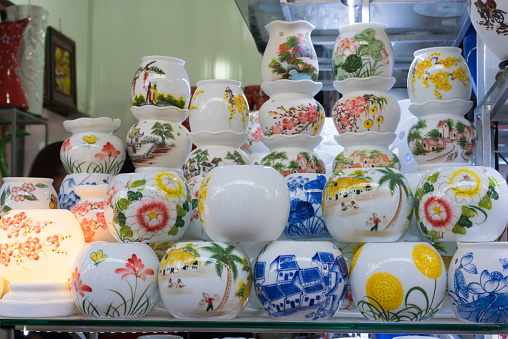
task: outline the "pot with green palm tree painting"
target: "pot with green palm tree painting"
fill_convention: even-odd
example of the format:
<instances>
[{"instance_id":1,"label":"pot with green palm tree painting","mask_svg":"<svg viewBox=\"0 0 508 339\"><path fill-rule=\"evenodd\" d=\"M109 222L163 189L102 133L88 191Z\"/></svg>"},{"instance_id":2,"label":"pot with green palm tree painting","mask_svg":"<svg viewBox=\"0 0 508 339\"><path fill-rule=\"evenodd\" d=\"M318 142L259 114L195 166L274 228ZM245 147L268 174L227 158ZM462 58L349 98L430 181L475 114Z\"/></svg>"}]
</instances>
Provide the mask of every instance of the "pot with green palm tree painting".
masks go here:
<instances>
[{"instance_id":1,"label":"pot with green palm tree painting","mask_svg":"<svg viewBox=\"0 0 508 339\"><path fill-rule=\"evenodd\" d=\"M338 242L391 242L398 241L406 232L410 224L412 216L413 197L408 182L402 173L396 169L386 168L374 168L370 169L346 169L337 171L328 179L323 192L323 206L325 223L329 232Z\"/></svg>"},{"instance_id":2,"label":"pot with green palm tree painting","mask_svg":"<svg viewBox=\"0 0 508 339\"><path fill-rule=\"evenodd\" d=\"M335 79L340 81L349 78L363 78L375 76L390 77L392 76L394 64L393 52L390 41L384 30L384 25L376 23L355 23L342 26L339 29L339 34L334 45L332 59L332 69Z\"/></svg>"},{"instance_id":3,"label":"pot with green palm tree painting","mask_svg":"<svg viewBox=\"0 0 508 339\"><path fill-rule=\"evenodd\" d=\"M216 242L178 242L171 246L161 261L158 277L160 296L167 310L175 317L181 319L229 319L234 318L244 309L247 304L250 293L253 275L249 259L241 248L236 243Z\"/></svg>"}]
</instances>

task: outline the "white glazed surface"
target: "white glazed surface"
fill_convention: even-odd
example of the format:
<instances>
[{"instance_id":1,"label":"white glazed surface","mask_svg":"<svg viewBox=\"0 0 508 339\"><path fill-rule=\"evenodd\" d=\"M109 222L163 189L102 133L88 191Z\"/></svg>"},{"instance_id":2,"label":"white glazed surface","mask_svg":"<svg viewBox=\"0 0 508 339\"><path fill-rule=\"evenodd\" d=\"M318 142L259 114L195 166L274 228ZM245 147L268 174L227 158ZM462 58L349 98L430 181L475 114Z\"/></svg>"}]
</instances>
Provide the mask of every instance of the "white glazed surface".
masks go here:
<instances>
[{"instance_id":1,"label":"white glazed surface","mask_svg":"<svg viewBox=\"0 0 508 339\"><path fill-rule=\"evenodd\" d=\"M357 251L352 261L350 269L350 283L353 300L366 319L388 321L419 321L431 319L440 307L445 296L447 277L443 261L440 255L430 244L421 242L399 242L395 243L367 243ZM407 299L407 304L403 301Z\"/></svg>"},{"instance_id":2,"label":"white glazed surface","mask_svg":"<svg viewBox=\"0 0 508 339\"><path fill-rule=\"evenodd\" d=\"M157 274L159 263L157 256L147 244L140 243L120 244L114 244L102 242L94 242L86 245L76 257L71 281L71 290L76 305L86 317L95 318L124 318L141 317L149 312L153 307L157 299Z\"/></svg>"},{"instance_id":3,"label":"white glazed surface","mask_svg":"<svg viewBox=\"0 0 508 339\"><path fill-rule=\"evenodd\" d=\"M72 174L68 174L64 179L60 187L58 195L58 208L72 210L76 203L79 197L74 190L75 187L79 185L93 185L108 184L113 177L113 176L108 174L94 173L76 173Z\"/></svg>"},{"instance_id":4,"label":"white glazed surface","mask_svg":"<svg viewBox=\"0 0 508 339\"><path fill-rule=\"evenodd\" d=\"M347 169L335 172L330 178L323 193L324 209L324 219L329 232L338 242L395 242L402 238L408 229L412 215L413 198L409 184L400 171L388 168L375 168L371 169Z\"/></svg>"},{"instance_id":5,"label":"white glazed surface","mask_svg":"<svg viewBox=\"0 0 508 339\"><path fill-rule=\"evenodd\" d=\"M202 226L201 221L199 218L198 205L199 197L199 193L201 185L206 176L205 174L201 174L190 178L192 179L187 180L187 184L191 193L191 204L192 212L188 229L184 234L180 240L180 241L187 240L200 240L209 241L211 240Z\"/></svg>"},{"instance_id":6,"label":"white glazed surface","mask_svg":"<svg viewBox=\"0 0 508 339\"><path fill-rule=\"evenodd\" d=\"M162 258L158 275L159 291L165 306L172 315L180 319L230 319L236 317L246 306L249 298L252 281L248 277L252 273L249 259L238 245L233 243L213 242L196 242L177 243L168 249L167 254ZM227 258L226 263L218 260L218 256ZM217 268L217 264L222 268L219 275ZM237 272L236 277L232 272Z\"/></svg>"},{"instance_id":7,"label":"white glazed surface","mask_svg":"<svg viewBox=\"0 0 508 339\"><path fill-rule=\"evenodd\" d=\"M0 189L0 217L6 212L11 209L42 209L57 208L57 194L52 184L54 179L41 178L19 177L7 177L3 179L3 183Z\"/></svg>"},{"instance_id":8,"label":"white glazed surface","mask_svg":"<svg viewBox=\"0 0 508 339\"><path fill-rule=\"evenodd\" d=\"M268 147L264 145L261 141L261 139L264 135L259 122L259 111L251 111L249 115L249 126L247 131L248 136L246 142L240 148L247 153L250 157L251 154L262 153L268 153L269 151Z\"/></svg>"},{"instance_id":9,"label":"white glazed surface","mask_svg":"<svg viewBox=\"0 0 508 339\"><path fill-rule=\"evenodd\" d=\"M216 168L209 173L200 190L199 205L199 211L202 224L210 238L216 241L269 241L277 239L284 229L289 213L289 195L287 186L282 176L271 167L252 165L248 166L228 166Z\"/></svg>"},{"instance_id":10,"label":"white glazed surface","mask_svg":"<svg viewBox=\"0 0 508 339\"><path fill-rule=\"evenodd\" d=\"M196 90L193 95L189 108L190 109L189 122L191 130L195 133L205 131L215 132L225 130L227 130L239 133L247 131L249 116L249 109L247 100L241 86L241 82L236 80L226 80L206 80L198 81Z\"/></svg>"}]
</instances>

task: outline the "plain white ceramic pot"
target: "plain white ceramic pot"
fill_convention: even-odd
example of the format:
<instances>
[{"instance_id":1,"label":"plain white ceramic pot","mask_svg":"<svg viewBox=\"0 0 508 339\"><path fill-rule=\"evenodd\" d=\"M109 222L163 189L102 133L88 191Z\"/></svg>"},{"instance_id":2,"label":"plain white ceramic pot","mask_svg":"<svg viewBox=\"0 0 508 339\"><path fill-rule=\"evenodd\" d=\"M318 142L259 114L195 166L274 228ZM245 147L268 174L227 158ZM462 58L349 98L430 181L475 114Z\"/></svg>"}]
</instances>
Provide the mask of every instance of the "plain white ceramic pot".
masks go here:
<instances>
[{"instance_id":1,"label":"plain white ceramic pot","mask_svg":"<svg viewBox=\"0 0 508 339\"><path fill-rule=\"evenodd\" d=\"M158 296L157 272L159 265L158 257L148 244L139 243L116 244L101 242L94 242L86 245L80 252L74 262L71 283L71 289L75 304L86 317L95 318L135 318L144 316L153 308Z\"/></svg>"},{"instance_id":2,"label":"plain white ceramic pot","mask_svg":"<svg viewBox=\"0 0 508 339\"><path fill-rule=\"evenodd\" d=\"M241 248L236 243L212 242L178 242L169 248L166 255L162 258L158 275L158 280L160 295L165 306L171 315L179 319L229 319L234 318L246 307L250 294L252 279L252 271L249 259Z\"/></svg>"},{"instance_id":3,"label":"plain white ceramic pot","mask_svg":"<svg viewBox=\"0 0 508 339\"><path fill-rule=\"evenodd\" d=\"M132 173L124 173L113 178L110 183L104 199L104 205L105 217L109 230L119 242L143 242L147 243L172 241L177 240L186 232L191 216L191 199L189 190L184 179L179 171L168 169L163 171Z\"/></svg>"},{"instance_id":4,"label":"plain white ceramic pot","mask_svg":"<svg viewBox=\"0 0 508 339\"><path fill-rule=\"evenodd\" d=\"M323 194L324 219L329 232L337 241L358 243L365 242L394 242L400 240L408 229L412 215L413 196L408 182L402 173L396 169L386 168L373 168L371 169L347 169L335 171L327 182Z\"/></svg>"},{"instance_id":5,"label":"plain white ceramic pot","mask_svg":"<svg viewBox=\"0 0 508 339\"><path fill-rule=\"evenodd\" d=\"M302 134L296 134L294 135L280 135L264 136L261 141L270 148L270 153L266 154L261 160L260 164L266 166L271 166L280 172L284 177L293 173L314 173L325 174L326 170L324 162L313 150L322 142L322 137L318 135L313 136Z\"/></svg>"},{"instance_id":6,"label":"plain white ceramic pot","mask_svg":"<svg viewBox=\"0 0 508 339\"><path fill-rule=\"evenodd\" d=\"M391 77L393 72L394 64L394 58L391 43L385 31L385 26L378 23L354 23L339 27L339 34L333 46L332 63L332 69L335 79L340 81L349 78L365 78L374 76Z\"/></svg>"},{"instance_id":7,"label":"plain white ceramic pot","mask_svg":"<svg viewBox=\"0 0 508 339\"><path fill-rule=\"evenodd\" d=\"M270 82L263 82L261 86L262 90L271 98L264 102L259 111L259 123L265 136L270 136L280 134L286 135L303 134L314 136L320 134L324 124L325 113L324 109L321 105L314 97L322 88L322 83L316 82L309 80L301 80L297 81L284 79Z\"/></svg>"},{"instance_id":8,"label":"plain white ceramic pot","mask_svg":"<svg viewBox=\"0 0 508 339\"><path fill-rule=\"evenodd\" d=\"M333 84L336 90L343 94L341 98L335 104L332 111L333 120L338 133L344 133L350 132L359 133L368 131L387 132L395 132L401 116L400 108L398 102L387 93L395 83L395 78L391 78L375 76L367 78L350 78L340 81L334 81Z\"/></svg>"},{"instance_id":9,"label":"plain white ceramic pot","mask_svg":"<svg viewBox=\"0 0 508 339\"><path fill-rule=\"evenodd\" d=\"M195 133L204 131L215 132L224 130L239 133L246 132L249 120L249 108L247 100L241 86L241 82L236 80L221 79L215 80L203 80L196 83L196 90L194 93L189 107L190 111L189 122L191 130Z\"/></svg>"},{"instance_id":10,"label":"plain white ceramic pot","mask_svg":"<svg viewBox=\"0 0 508 339\"><path fill-rule=\"evenodd\" d=\"M64 179L59 189L58 196L58 209L66 209L71 211L80 197L75 191L75 187L81 185L93 185L108 184L113 177L112 175L99 173L76 173L72 174L68 174Z\"/></svg>"},{"instance_id":11,"label":"plain white ceramic pot","mask_svg":"<svg viewBox=\"0 0 508 339\"><path fill-rule=\"evenodd\" d=\"M189 103L190 95L190 84L187 72L184 67L185 61L177 58L166 56L146 56L141 58L141 63L134 75L132 83L132 91L131 95L132 101L132 106L142 106L146 105L165 106L175 106L182 109L186 109Z\"/></svg>"},{"instance_id":12,"label":"plain white ceramic pot","mask_svg":"<svg viewBox=\"0 0 508 339\"><path fill-rule=\"evenodd\" d=\"M315 26L308 22L303 20L297 20L289 22L278 20L273 20L265 26L269 36L267 45L263 54L261 65L261 76L263 82L283 79L296 80L310 80L317 81L319 70L319 62L311 38L311 33Z\"/></svg>"},{"instance_id":13,"label":"plain white ceramic pot","mask_svg":"<svg viewBox=\"0 0 508 339\"><path fill-rule=\"evenodd\" d=\"M52 184L54 179L42 178L20 177L7 177L3 179L3 183L0 189L0 217L8 211L12 209L55 209L58 207L57 194Z\"/></svg>"},{"instance_id":14,"label":"plain white ceramic pot","mask_svg":"<svg viewBox=\"0 0 508 339\"><path fill-rule=\"evenodd\" d=\"M407 80L407 87L409 98L412 103L423 103L430 100L447 100L454 99L469 100L471 95L472 87L472 82L469 68L465 60L461 54L461 49L456 47L432 47L418 50L414 52L414 59L409 70Z\"/></svg>"},{"instance_id":15,"label":"plain white ceramic pot","mask_svg":"<svg viewBox=\"0 0 508 339\"><path fill-rule=\"evenodd\" d=\"M344 147L343 151L336 156L333 163L333 172L338 170L351 168L354 169L381 167L386 167L400 170L400 161L396 155L387 148L396 139L396 134L391 132L386 132L382 133L373 131L359 133L345 133L334 136L337 143Z\"/></svg>"},{"instance_id":16,"label":"plain white ceramic pot","mask_svg":"<svg viewBox=\"0 0 508 339\"><path fill-rule=\"evenodd\" d=\"M418 104L412 104L408 107L412 114L416 116L418 120L409 130L407 138L410 151L416 161L420 164L438 164L444 166L451 164L467 164L473 155L477 145L478 136L475 128L473 124L463 117L471 108L474 102L457 99L451 99L449 100L433 100Z\"/></svg>"},{"instance_id":17,"label":"plain white ceramic pot","mask_svg":"<svg viewBox=\"0 0 508 339\"><path fill-rule=\"evenodd\" d=\"M110 232L107 226L104 214L104 197L105 197L108 185L106 184L99 185L80 185L75 187L76 194L80 197L71 211L77 219L81 226L86 242L100 241L113 242L117 242L117 241Z\"/></svg>"},{"instance_id":18,"label":"plain white ceramic pot","mask_svg":"<svg viewBox=\"0 0 508 339\"><path fill-rule=\"evenodd\" d=\"M143 168L147 169L166 168L180 168L184 165L185 160L191 151L192 144L188 136L189 131L180 122L170 122L170 111L181 110L172 106L156 109L152 109L153 106L133 107L130 110L138 122L132 126L128 132L126 139L127 151L132 162L136 169Z\"/></svg>"},{"instance_id":19,"label":"plain white ceramic pot","mask_svg":"<svg viewBox=\"0 0 508 339\"><path fill-rule=\"evenodd\" d=\"M364 317L370 320L377 320L390 322L407 321L423 321L433 318L441 306L445 297L447 278L445 267L440 255L432 245L422 242L399 242L395 243L366 243L356 253L351 263L350 270L350 286L353 299L357 307Z\"/></svg>"},{"instance_id":20,"label":"plain white ceramic pot","mask_svg":"<svg viewBox=\"0 0 508 339\"><path fill-rule=\"evenodd\" d=\"M339 249L329 241L275 241L266 245L260 253L254 267L254 283L256 294L266 313L275 318L297 321L309 321L332 317L340 306L345 296L348 284L348 275L346 263Z\"/></svg>"},{"instance_id":21,"label":"plain white ceramic pot","mask_svg":"<svg viewBox=\"0 0 508 339\"><path fill-rule=\"evenodd\" d=\"M490 167L476 166L458 166L448 167L444 166L428 170L421 178L415 192L414 205L417 225L423 236L429 240L447 242L488 242L497 240L504 231L508 220L506 209L508 201L508 188L506 181L500 173Z\"/></svg>"},{"instance_id":22,"label":"plain white ceramic pot","mask_svg":"<svg viewBox=\"0 0 508 339\"><path fill-rule=\"evenodd\" d=\"M281 234L287 222L289 213L289 197L288 188L284 179L277 171L270 167L255 165L247 165L243 166L228 166L216 168L209 172L200 189L198 210L203 227L210 238L215 241L269 241L277 239Z\"/></svg>"},{"instance_id":23,"label":"plain white ceramic pot","mask_svg":"<svg viewBox=\"0 0 508 339\"><path fill-rule=\"evenodd\" d=\"M459 242L457 251L453 257L448 275L449 294L453 301L453 309L456 316L461 321L486 324L504 324L508 322L508 317L505 311L508 305L508 294L507 290L508 280L505 274L508 263L508 244L504 242L470 243L463 243Z\"/></svg>"},{"instance_id":24,"label":"plain white ceramic pot","mask_svg":"<svg viewBox=\"0 0 508 339\"><path fill-rule=\"evenodd\" d=\"M64 141L60 150L60 156L63 166L69 174L78 173L102 173L106 174L117 175L121 169L125 160L126 152L123 142L112 133L120 128L121 123L121 119L113 119L106 117L100 117L98 118L80 118L73 120L67 120L63 122L64 129L73 135Z\"/></svg>"},{"instance_id":25,"label":"plain white ceramic pot","mask_svg":"<svg viewBox=\"0 0 508 339\"><path fill-rule=\"evenodd\" d=\"M259 122L259 111L251 111L249 115L249 125L247 131L248 136L246 142L240 147L249 157L253 154L265 153L269 153L269 148L264 145L261 140L264 135Z\"/></svg>"}]
</instances>

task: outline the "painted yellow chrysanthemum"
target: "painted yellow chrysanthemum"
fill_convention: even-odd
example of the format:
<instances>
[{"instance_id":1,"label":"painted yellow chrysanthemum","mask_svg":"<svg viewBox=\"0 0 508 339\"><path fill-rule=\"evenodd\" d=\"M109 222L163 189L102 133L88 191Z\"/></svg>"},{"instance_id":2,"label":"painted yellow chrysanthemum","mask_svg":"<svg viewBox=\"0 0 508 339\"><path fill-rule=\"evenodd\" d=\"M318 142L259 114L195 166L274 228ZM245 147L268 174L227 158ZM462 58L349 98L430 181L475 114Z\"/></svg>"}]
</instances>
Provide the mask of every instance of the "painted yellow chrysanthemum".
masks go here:
<instances>
[{"instance_id":1,"label":"painted yellow chrysanthemum","mask_svg":"<svg viewBox=\"0 0 508 339\"><path fill-rule=\"evenodd\" d=\"M377 308L380 308L385 311L391 311L397 309L402 304L404 297L404 291L400 280L394 275L387 272L377 272L370 276L366 285L366 295L372 305Z\"/></svg>"},{"instance_id":2,"label":"painted yellow chrysanthemum","mask_svg":"<svg viewBox=\"0 0 508 339\"><path fill-rule=\"evenodd\" d=\"M376 123L380 125L381 124L383 123L384 119L382 116L378 116L376 119Z\"/></svg>"},{"instance_id":3,"label":"painted yellow chrysanthemum","mask_svg":"<svg viewBox=\"0 0 508 339\"><path fill-rule=\"evenodd\" d=\"M317 123L313 128L313 133L314 135L318 133L319 131L319 126Z\"/></svg>"},{"instance_id":4,"label":"painted yellow chrysanthemum","mask_svg":"<svg viewBox=\"0 0 508 339\"><path fill-rule=\"evenodd\" d=\"M184 194L186 190L185 186L182 184L182 180L176 177L175 175L168 172L160 172L155 177L155 181L158 188L165 194L167 198L181 198Z\"/></svg>"},{"instance_id":5,"label":"painted yellow chrysanthemum","mask_svg":"<svg viewBox=\"0 0 508 339\"><path fill-rule=\"evenodd\" d=\"M362 245L356 252L353 257L352 262L351 260L350 270L349 274L351 275L357 262L362 251L364 247L364 245Z\"/></svg>"},{"instance_id":6,"label":"painted yellow chrysanthemum","mask_svg":"<svg viewBox=\"0 0 508 339\"><path fill-rule=\"evenodd\" d=\"M208 183L211 178L212 176L213 178L213 174L209 175L206 179L202 181L199 192L198 199L198 214L201 222L203 223L202 214L204 210L204 201L206 198L208 189L207 188Z\"/></svg>"},{"instance_id":7,"label":"painted yellow chrysanthemum","mask_svg":"<svg viewBox=\"0 0 508 339\"><path fill-rule=\"evenodd\" d=\"M375 106L373 106L369 108L369 113L373 115L377 114L378 112L378 108Z\"/></svg>"},{"instance_id":8,"label":"painted yellow chrysanthemum","mask_svg":"<svg viewBox=\"0 0 508 339\"><path fill-rule=\"evenodd\" d=\"M482 190L483 185L480 178L478 174L471 170L464 168L452 172L452 174L450 175L448 184L450 189L454 194L457 201L464 200L468 202L480 197Z\"/></svg>"},{"instance_id":9,"label":"painted yellow chrysanthemum","mask_svg":"<svg viewBox=\"0 0 508 339\"><path fill-rule=\"evenodd\" d=\"M422 274L431 279L435 279L439 278L442 274L443 270L443 264L441 259L439 255L435 249L428 245L424 244L415 245L412 251L412 257L415 265Z\"/></svg>"}]
</instances>

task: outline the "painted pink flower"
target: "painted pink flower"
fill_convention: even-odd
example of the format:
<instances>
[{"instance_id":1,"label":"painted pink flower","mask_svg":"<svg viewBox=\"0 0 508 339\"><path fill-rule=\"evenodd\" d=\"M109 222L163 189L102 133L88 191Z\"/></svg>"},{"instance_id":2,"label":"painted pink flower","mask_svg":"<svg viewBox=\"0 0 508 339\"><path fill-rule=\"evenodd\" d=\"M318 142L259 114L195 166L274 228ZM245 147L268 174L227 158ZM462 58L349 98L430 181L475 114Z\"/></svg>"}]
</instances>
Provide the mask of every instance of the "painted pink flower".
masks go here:
<instances>
[{"instance_id":1,"label":"painted pink flower","mask_svg":"<svg viewBox=\"0 0 508 339\"><path fill-rule=\"evenodd\" d=\"M427 227L438 232L442 232L451 231L458 220L460 213L456 211L448 197L449 196L444 195L432 194L421 203L419 212L423 220Z\"/></svg>"},{"instance_id":2,"label":"painted pink flower","mask_svg":"<svg viewBox=\"0 0 508 339\"><path fill-rule=\"evenodd\" d=\"M305 112L299 112L298 115L298 121L303 124L306 124L307 122L307 117Z\"/></svg>"},{"instance_id":3,"label":"painted pink flower","mask_svg":"<svg viewBox=\"0 0 508 339\"><path fill-rule=\"evenodd\" d=\"M106 228L107 226L107 224L105 220L104 212L99 212L96 214L97 218L97 223L101 225L101 227Z\"/></svg>"},{"instance_id":4,"label":"painted pink flower","mask_svg":"<svg viewBox=\"0 0 508 339\"><path fill-rule=\"evenodd\" d=\"M277 125L276 125L272 127L272 134L274 135L278 134L282 134L283 132L283 128L281 126Z\"/></svg>"},{"instance_id":5,"label":"painted pink flower","mask_svg":"<svg viewBox=\"0 0 508 339\"><path fill-rule=\"evenodd\" d=\"M40 242L39 238L35 237L34 238L30 237L29 236L25 242L21 242L18 246L18 250L20 254L20 255L25 256L29 259L34 260L39 260L39 252L42 246Z\"/></svg>"},{"instance_id":6,"label":"painted pink flower","mask_svg":"<svg viewBox=\"0 0 508 339\"><path fill-rule=\"evenodd\" d=\"M81 297L85 296L84 292L92 292L92 288L86 284L82 284L82 280L80 278L80 273L78 273L78 270L76 266L75 269L71 276L71 286Z\"/></svg>"},{"instance_id":7,"label":"painted pink flower","mask_svg":"<svg viewBox=\"0 0 508 339\"><path fill-rule=\"evenodd\" d=\"M122 183L118 182L113 185L108 187L108 189L105 196L105 205L108 206L111 204L113 197L122 187Z\"/></svg>"},{"instance_id":8,"label":"painted pink flower","mask_svg":"<svg viewBox=\"0 0 508 339\"><path fill-rule=\"evenodd\" d=\"M359 96L361 97L356 97L354 100L354 106L358 108L364 108L364 106L367 106L368 102L366 101L364 96Z\"/></svg>"},{"instance_id":9,"label":"painted pink flower","mask_svg":"<svg viewBox=\"0 0 508 339\"><path fill-rule=\"evenodd\" d=\"M83 203L75 205L72 211L73 214L76 215L82 216L86 215L89 211L89 207L90 203L87 201L83 202Z\"/></svg>"},{"instance_id":10,"label":"painted pink flower","mask_svg":"<svg viewBox=\"0 0 508 339\"><path fill-rule=\"evenodd\" d=\"M168 204L166 200L157 196L151 197L144 197L137 201L133 202L125 212L126 220L126 224L130 225L132 230L137 232L140 237L146 234L150 236L161 234L165 231L168 231L176 221L177 214L176 209L173 204Z\"/></svg>"},{"instance_id":11,"label":"painted pink flower","mask_svg":"<svg viewBox=\"0 0 508 339\"><path fill-rule=\"evenodd\" d=\"M257 127L253 133L252 132L252 136L256 142L261 142L261 138L263 137L263 133L260 127Z\"/></svg>"},{"instance_id":12,"label":"painted pink flower","mask_svg":"<svg viewBox=\"0 0 508 339\"><path fill-rule=\"evenodd\" d=\"M145 268L145 266L142 262L142 260L137 258L136 254L133 254L131 258L130 257L125 265L126 268L119 268L115 270L115 274L122 274L121 279L123 280L127 278L128 276L133 275L137 278L139 278L146 282L146 276L155 274L153 270L149 268Z\"/></svg>"},{"instance_id":13,"label":"painted pink flower","mask_svg":"<svg viewBox=\"0 0 508 339\"><path fill-rule=\"evenodd\" d=\"M298 44L305 45L307 45L306 38L305 40L305 35L303 33L299 33L298 32L297 37Z\"/></svg>"},{"instance_id":14,"label":"painted pink flower","mask_svg":"<svg viewBox=\"0 0 508 339\"><path fill-rule=\"evenodd\" d=\"M61 150L65 152L71 150L72 148L70 144L70 139L68 139L62 144L61 149Z\"/></svg>"},{"instance_id":15,"label":"painted pink flower","mask_svg":"<svg viewBox=\"0 0 508 339\"><path fill-rule=\"evenodd\" d=\"M358 49L361 45L353 39L351 38L347 38L340 41L335 52L335 55L341 55L348 56L352 54L355 54Z\"/></svg>"},{"instance_id":16,"label":"painted pink flower","mask_svg":"<svg viewBox=\"0 0 508 339\"><path fill-rule=\"evenodd\" d=\"M10 256L12 255L12 251L10 251L9 250L8 244L5 244L0 246L0 264L6 266L7 268L10 262Z\"/></svg>"},{"instance_id":17,"label":"painted pink flower","mask_svg":"<svg viewBox=\"0 0 508 339\"><path fill-rule=\"evenodd\" d=\"M292 128L297 126L297 123L295 122L295 118L291 118L291 119L284 118L283 121L283 128L286 129L291 130Z\"/></svg>"},{"instance_id":18,"label":"painted pink flower","mask_svg":"<svg viewBox=\"0 0 508 339\"><path fill-rule=\"evenodd\" d=\"M46 241L51 244L55 246L55 247L59 247L60 245L59 239L59 235L57 233L56 235L50 236L47 237Z\"/></svg>"},{"instance_id":19,"label":"painted pink flower","mask_svg":"<svg viewBox=\"0 0 508 339\"><path fill-rule=\"evenodd\" d=\"M98 158L102 161L105 157L109 157L116 158L120 153L120 151L115 148L110 142L107 142L103 147L101 151L104 153L97 153L94 158Z\"/></svg>"},{"instance_id":20,"label":"painted pink flower","mask_svg":"<svg viewBox=\"0 0 508 339\"><path fill-rule=\"evenodd\" d=\"M382 59L384 63L384 64L388 65L389 63L389 55L385 48L384 48L380 50L380 53L382 57Z\"/></svg>"},{"instance_id":21,"label":"painted pink flower","mask_svg":"<svg viewBox=\"0 0 508 339\"><path fill-rule=\"evenodd\" d=\"M348 99L342 103L343 107L343 109L347 111L355 108L355 102L353 100L349 99Z\"/></svg>"},{"instance_id":22,"label":"painted pink flower","mask_svg":"<svg viewBox=\"0 0 508 339\"><path fill-rule=\"evenodd\" d=\"M93 236L94 238L95 233L92 226L93 226L90 220L86 218L83 218L80 223L84 235L85 241L85 242L89 242L93 241Z\"/></svg>"}]
</instances>

